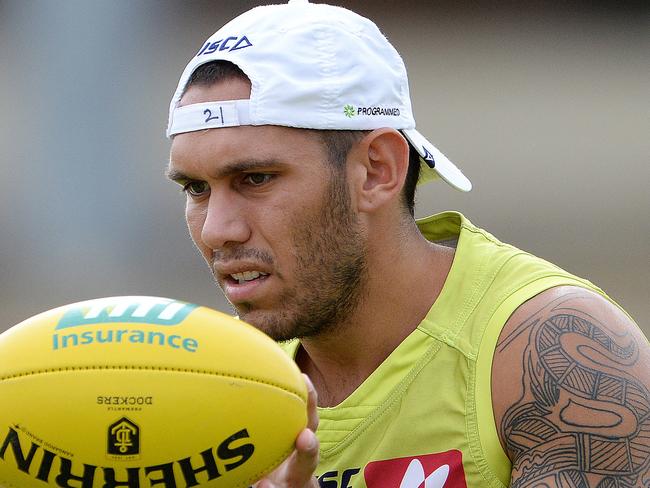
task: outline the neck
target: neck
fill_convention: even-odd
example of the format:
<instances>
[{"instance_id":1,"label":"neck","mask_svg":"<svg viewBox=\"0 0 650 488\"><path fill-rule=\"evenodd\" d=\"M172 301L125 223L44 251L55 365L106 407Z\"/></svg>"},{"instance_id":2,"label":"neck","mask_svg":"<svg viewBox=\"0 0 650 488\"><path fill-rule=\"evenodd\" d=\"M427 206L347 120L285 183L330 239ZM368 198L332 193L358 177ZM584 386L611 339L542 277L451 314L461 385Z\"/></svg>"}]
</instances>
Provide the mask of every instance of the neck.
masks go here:
<instances>
[{"instance_id":1,"label":"neck","mask_svg":"<svg viewBox=\"0 0 650 488\"><path fill-rule=\"evenodd\" d=\"M325 334L303 339L296 360L301 369L310 376L318 393L320 406L335 406L346 398L359 386L422 321L441 291L453 260L455 250L430 243L423 238L417 229L411 229L407 238L401 235L396 242L387 244L385 237L380 241L381 245L369 250L368 255L375 257L367 264L370 271L361 302L352 314Z\"/></svg>"}]
</instances>

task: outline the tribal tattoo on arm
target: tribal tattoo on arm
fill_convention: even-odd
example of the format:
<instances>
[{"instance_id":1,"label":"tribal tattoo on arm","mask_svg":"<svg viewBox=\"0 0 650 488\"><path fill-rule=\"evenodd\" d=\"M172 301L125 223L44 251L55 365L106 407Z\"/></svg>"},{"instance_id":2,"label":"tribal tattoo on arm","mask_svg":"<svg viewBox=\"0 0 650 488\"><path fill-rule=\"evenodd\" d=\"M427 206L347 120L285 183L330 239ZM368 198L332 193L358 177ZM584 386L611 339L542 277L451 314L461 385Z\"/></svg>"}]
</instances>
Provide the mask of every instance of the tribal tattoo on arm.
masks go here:
<instances>
[{"instance_id":1,"label":"tribal tattoo on arm","mask_svg":"<svg viewBox=\"0 0 650 488\"><path fill-rule=\"evenodd\" d=\"M644 345L623 327L618 328L608 327L587 312L590 308L575 305L586 301L603 299L579 292L556 299L520 324L500 341L496 352L508 354L512 341L525 339L526 343L522 366L522 397L506 410L499 427L509 456L513 463L512 487L565 488L650 488L650 393L647 380L642 380L630 373L646 362L639 362L639 348L648 348L647 340Z\"/></svg>"}]
</instances>

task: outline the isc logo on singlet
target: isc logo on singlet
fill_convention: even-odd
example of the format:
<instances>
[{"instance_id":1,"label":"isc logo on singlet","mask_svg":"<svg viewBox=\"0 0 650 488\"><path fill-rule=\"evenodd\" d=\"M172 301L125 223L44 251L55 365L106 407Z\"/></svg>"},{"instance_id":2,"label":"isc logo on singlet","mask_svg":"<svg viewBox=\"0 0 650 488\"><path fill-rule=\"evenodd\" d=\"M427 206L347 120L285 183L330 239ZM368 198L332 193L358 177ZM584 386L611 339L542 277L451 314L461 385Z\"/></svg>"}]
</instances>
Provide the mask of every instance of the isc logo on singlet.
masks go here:
<instances>
[{"instance_id":1,"label":"isc logo on singlet","mask_svg":"<svg viewBox=\"0 0 650 488\"><path fill-rule=\"evenodd\" d=\"M363 470L363 475L367 488L467 488L462 461L462 453L458 450L451 450L444 452L382 460L369 462ZM318 478L320 488L351 488L357 484L353 480L360 472L361 468L352 468L342 471L334 470L321 474Z\"/></svg>"}]
</instances>

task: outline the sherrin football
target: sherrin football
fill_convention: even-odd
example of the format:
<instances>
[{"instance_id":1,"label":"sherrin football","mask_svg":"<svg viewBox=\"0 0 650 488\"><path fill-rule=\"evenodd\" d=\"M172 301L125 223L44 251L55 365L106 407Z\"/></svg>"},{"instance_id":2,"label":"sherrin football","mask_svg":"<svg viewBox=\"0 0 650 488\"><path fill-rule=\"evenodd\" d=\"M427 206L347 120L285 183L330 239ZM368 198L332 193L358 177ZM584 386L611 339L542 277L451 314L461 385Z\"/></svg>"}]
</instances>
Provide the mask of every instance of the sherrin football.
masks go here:
<instances>
[{"instance_id":1,"label":"sherrin football","mask_svg":"<svg viewBox=\"0 0 650 488\"><path fill-rule=\"evenodd\" d=\"M247 487L277 466L292 451L296 437L307 423L307 391L299 369L269 337L241 321L205 307L164 298L148 297L112 297L81 302L42 313L15 326L0 335L0 488L60 487L103 488Z\"/></svg>"}]
</instances>

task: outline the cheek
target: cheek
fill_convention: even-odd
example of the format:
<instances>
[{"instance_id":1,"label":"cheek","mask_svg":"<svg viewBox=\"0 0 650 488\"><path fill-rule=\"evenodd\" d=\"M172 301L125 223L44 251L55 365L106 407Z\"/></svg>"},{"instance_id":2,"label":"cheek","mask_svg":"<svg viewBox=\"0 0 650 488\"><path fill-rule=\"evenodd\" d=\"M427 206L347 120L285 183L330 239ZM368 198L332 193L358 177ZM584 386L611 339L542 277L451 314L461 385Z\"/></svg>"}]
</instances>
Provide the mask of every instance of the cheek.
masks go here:
<instances>
[{"instance_id":1,"label":"cheek","mask_svg":"<svg viewBox=\"0 0 650 488\"><path fill-rule=\"evenodd\" d=\"M186 205L185 212L186 223L191 237L195 244L199 249L204 256L208 250L204 244L203 244L201 235L206 217L206 210L199 206L188 201Z\"/></svg>"}]
</instances>

